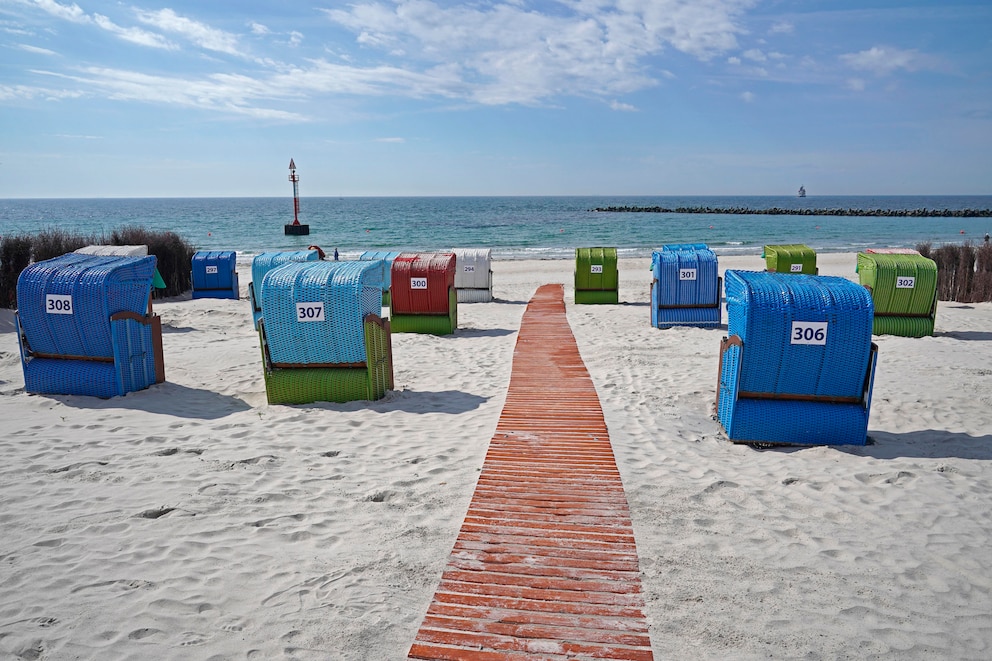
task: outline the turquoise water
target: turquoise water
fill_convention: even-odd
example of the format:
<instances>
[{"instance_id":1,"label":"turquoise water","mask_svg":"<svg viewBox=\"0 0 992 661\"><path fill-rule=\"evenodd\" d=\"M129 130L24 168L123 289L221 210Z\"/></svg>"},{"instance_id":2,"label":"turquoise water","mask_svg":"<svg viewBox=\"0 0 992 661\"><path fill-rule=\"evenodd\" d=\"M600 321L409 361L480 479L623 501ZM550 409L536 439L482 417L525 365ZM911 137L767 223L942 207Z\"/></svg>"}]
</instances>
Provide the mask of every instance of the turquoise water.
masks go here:
<instances>
[{"instance_id":1,"label":"turquoise water","mask_svg":"<svg viewBox=\"0 0 992 661\"><path fill-rule=\"evenodd\" d=\"M572 258L575 246L616 246L622 256L648 256L664 243L706 243L720 254L759 254L764 244L804 243L821 252L853 251L875 247L914 247L918 242L957 243L966 240L981 241L985 233L992 230L992 218L938 218L646 213L596 213L591 209L608 206L715 207L810 209L992 209L992 196L820 196L816 197L730 196L451 197L301 198L300 222L310 224L310 236L284 237L283 226L292 221L293 201L287 198L48 199L0 200L0 235L29 234L52 227L85 234L105 234L126 224L177 232L199 249L232 249L248 255L268 250L304 248L314 243L331 252L336 247L346 259L368 249L399 250L428 250L461 247L489 247L498 259Z\"/></svg>"}]
</instances>

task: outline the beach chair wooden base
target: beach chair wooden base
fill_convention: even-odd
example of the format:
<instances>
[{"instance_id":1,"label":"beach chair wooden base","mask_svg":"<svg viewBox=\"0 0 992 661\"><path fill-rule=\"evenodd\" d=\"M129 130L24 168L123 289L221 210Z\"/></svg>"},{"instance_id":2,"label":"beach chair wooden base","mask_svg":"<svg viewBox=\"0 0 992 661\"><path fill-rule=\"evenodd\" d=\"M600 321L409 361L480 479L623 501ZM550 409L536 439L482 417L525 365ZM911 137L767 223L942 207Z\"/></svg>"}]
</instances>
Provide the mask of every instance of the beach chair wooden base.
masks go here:
<instances>
[{"instance_id":1,"label":"beach chair wooden base","mask_svg":"<svg viewBox=\"0 0 992 661\"><path fill-rule=\"evenodd\" d=\"M730 441L736 444L813 446L818 445L865 445L867 441L867 428L878 348L873 342L861 396L851 398L747 392L738 390L739 374L734 375L730 372L741 368L740 354L744 349L744 344L737 335L723 339L721 345L718 388L715 409Z\"/></svg>"},{"instance_id":2,"label":"beach chair wooden base","mask_svg":"<svg viewBox=\"0 0 992 661\"><path fill-rule=\"evenodd\" d=\"M618 290L575 290L574 301L577 304L619 304Z\"/></svg>"},{"instance_id":3,"label":"beach chair wooden base","mask_svg":"<svg viewBox=\"0 0 992 661\"><path fill-rule=\"evenodd\" d=\"M364 324L366 351L366 363L353 365L304 365L282 366L270 362L264 319L260 323L259 334L262 350L267 401L271 404L306 404L320 401L340 403L359 400L379 400L393 387L393 377L390 332L390 322L373 315L367 315Z\"/></svg>"},{"instance_id":4,"label":"beach chair wooden base","mask_svg":"<svg viewBox=\"0 0 992 661\"><path fill-rule=\"evenodd\" d=\"M484 303L493 301L492 291L490 289L474 288L464 288L462 289L457 289L457 301L467 303Z\"/></svg>"},{"instance_id":5,"label":"beach chair wooden base","mask_svg":"<svg viewBox=\"0 0 992 661\"><path fill-rule=\"evenodd\" d=\"M417 333L439 335L453 334L457 327L457 296L455 288L451 288L448 293L449 301L448 315L406 314L391 314L390 319L392 333Z\"/></svg>"},{"instance_id":6,"label":"beach chair wooden base","mask_svg":"<svg viewBox=\"0 0 992 661\"><path fill-rule=\"evenodd\" d=\"M39 353L32 350L17 317L20 352L26 393L41 394L82 395L109 398L144 389L165 380L164 357L161 320L158 315L141 315L131 312L119 312L110 317L113 356L100 357L58 355Z\"/></svg>"}]
</instances>

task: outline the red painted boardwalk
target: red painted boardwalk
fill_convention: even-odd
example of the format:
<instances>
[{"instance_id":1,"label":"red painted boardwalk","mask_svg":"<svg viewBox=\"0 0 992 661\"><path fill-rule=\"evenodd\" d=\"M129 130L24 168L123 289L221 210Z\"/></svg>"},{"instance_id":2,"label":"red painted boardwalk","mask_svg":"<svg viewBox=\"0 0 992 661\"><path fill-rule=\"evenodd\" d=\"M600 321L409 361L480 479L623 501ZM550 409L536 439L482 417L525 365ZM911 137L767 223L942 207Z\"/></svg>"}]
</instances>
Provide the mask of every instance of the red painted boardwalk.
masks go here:
<instances>
[{"instance_id":1,"label":"red painted boardwalk","mask_svg":"<svg viewBox=\"0 0 992 661\"><path fill-rule=\"evenodd\" d=\"M605 659L647 661L653 658L644 614L637 558L629 512L599 401L566 319L562 285L545 285L538 289L524 313L516 345L507 399L467 514L439 586L408 656L412 659L486 661Z\"/></svg>"}]
</instances>

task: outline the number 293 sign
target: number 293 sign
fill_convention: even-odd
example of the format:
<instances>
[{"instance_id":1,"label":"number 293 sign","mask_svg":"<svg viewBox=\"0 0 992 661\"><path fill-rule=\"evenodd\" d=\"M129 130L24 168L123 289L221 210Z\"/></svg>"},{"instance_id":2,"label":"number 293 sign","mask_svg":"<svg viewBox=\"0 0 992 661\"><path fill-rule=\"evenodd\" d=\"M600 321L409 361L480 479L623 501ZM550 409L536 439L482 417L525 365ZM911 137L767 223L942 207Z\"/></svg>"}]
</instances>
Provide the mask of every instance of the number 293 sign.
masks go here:
<instances>
[{"instance_id":1,"label":"number 293 sign","mask_svg":"<svg viewBox=\"0 0 992 661\"><path fill-rule=\"evenodd\" d=\"M813 322L793 321L791 329L790 344L820 345L825 345L826 343L828 322Z\"/></svg>"}]
</instances>

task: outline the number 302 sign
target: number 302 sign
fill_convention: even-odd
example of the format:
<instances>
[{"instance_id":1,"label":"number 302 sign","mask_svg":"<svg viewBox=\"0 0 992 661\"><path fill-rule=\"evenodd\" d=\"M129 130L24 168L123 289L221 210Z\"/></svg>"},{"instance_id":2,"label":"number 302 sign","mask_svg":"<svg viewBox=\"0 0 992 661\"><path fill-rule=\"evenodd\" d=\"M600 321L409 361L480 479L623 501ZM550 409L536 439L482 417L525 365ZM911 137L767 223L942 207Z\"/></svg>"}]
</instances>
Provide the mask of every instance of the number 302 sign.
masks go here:
<instances>
[{"instance_id":1,"label":"number 302 sign","mask_svg":"<svg viewBox=\"0 0 992 661\"><path fill-rule=\"evenodd\" d=\"M828 322L814 322L792 321L790 344L821 345L826 344Z\"/></svg>"}]
</instances>

